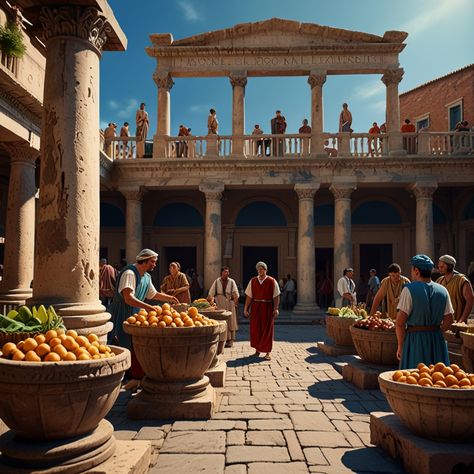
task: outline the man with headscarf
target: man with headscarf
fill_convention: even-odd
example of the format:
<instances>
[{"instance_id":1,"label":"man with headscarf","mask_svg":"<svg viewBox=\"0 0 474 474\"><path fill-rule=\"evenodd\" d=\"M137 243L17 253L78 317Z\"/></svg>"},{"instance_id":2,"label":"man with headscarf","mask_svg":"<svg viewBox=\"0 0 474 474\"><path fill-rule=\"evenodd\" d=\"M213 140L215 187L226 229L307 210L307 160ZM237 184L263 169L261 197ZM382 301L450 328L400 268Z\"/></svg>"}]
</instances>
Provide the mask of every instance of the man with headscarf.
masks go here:
<instances>
[{"instance_id":1,"label":"man with headscarf","mask_svg":"<svg viewBox=\"0 0 474 474\"><path fill-rule=\"evenodd\" d=\"M274 319L278 316L279 312L280 289L277 281L273 278L267 275L267 264L261 261L256 264L258 276L251 279L245 291L246 297L244 308L244 316L250 319L250 341L251 345L255 350L254 356L259 356L261 352L266 352L265 359L271 360L270 354L272 349L274 333Z\"/></svg>"},{"instance_id":2,"label":"man with headscarf","mask_svg":"<svg viewBox=\"0 0 474 474\"><path fill-rule=\"evenodd\" d=\"M397 308L398 312L396 322L396 332L398 344L397 357L400 361L400 369L407 369L416 368L419 363L423 363L427 365L442 362L449 366L449 358L446 343L442 332L447 330L452 322L453 309L449 295L445 287L431 281L431 272L434 265L431 259L425 255L415 255L410 261L412 283L407 284L402 290Z\"/></svg>"},{"instance_id":3,"label":"man with headscarf","mask_svg":"<svg viewBox=\"0 0 474 474\"><path fill-rule=\"evenodd\" d=\"M144 374L139 364L134 355L130 336L124 332L122 324L127 318L131 316L142 308L149 312L154 310L154 306L150 305L146 300L155 300L178 304L178 300L173 296L158 292L155 288L152 282L150 273L156 266L158 257L157 253L149 249L143 249L136 257L136 263L127 265L121 270L117 278L115 294L112 303L108 309L112 316L112 321L114 325L113 329L109 334L109 343L116 343L124 347L132 349L132 365L130 371L132 379L124 388L131 389L137 387Z\"/></svg>"},{"instance_id":4,"label":"man with headscarf","mask_svg":"<svg viewBox=\"0 0 474 474\"><path fill-rule=\"evenodd\" d=\"M435 281L446 288L449 294L454 310L454 321L466 323L473 306L474 300L473 290L470 282L466 276L454 270L456 263L455 258L449 255L444 255L439 258L438 265L438 269L442 276Z\"/></svg>"}]
</instances>

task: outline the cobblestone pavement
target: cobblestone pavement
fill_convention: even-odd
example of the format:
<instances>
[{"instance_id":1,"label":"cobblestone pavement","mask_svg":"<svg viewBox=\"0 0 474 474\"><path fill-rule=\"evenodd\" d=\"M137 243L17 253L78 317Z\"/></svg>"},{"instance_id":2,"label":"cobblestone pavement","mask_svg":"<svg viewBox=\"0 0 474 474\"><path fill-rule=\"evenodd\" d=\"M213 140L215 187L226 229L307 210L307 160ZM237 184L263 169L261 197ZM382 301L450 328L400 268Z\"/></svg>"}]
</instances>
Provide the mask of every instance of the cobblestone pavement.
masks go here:
<instances>
[{"instance_id":1,"label":"cobblestone pavement","mask_svg":"<svg viewBox=\"0 0 474 474\"><path fill-rule=\"evenodd\" d=\"M225 388L218 390L222 397L218 413L209 421L131 421L126 419L125 409L131 395L123 391L108 418L115 426L117 439L150 439L154 448L149 472L164 474L197 473L254 474L345 473L404 473L403 467L370 444L369 415L370 411L390 411L382 394L375 390L363 391L344 381L333 365L336 360L318 353L316 342L325 339L325 329L319 326L301 325L276 325L275 342L271 361L249 357L252 352L248 340L248 326L242 325L238 333L239 341L224 353L228 368Z\"/></svg>"}]
</instances>

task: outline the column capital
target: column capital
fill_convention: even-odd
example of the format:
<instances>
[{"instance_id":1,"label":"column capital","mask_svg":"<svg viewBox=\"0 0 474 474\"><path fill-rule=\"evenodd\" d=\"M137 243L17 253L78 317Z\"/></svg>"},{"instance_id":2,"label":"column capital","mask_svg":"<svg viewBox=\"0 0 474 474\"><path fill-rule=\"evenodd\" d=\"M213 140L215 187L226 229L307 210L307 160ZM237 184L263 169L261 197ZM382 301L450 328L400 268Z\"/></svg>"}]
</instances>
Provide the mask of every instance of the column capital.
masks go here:
<instances>
[{"instance_id":1,"label":"column capital","mask_svg":"<svg viewBox=\"0 0 474 474\"><path fill-rule=\"evenodd\" d=\"M314 71L312 71L310 75L308 77L307 81L311 88L312 89L317 86L322 87L326 81L327 76L325 71L318 72Z\"/></svg>"},{"instance_id":2,"label":"column capital","mask_svg":"<svg viewBox=\"0 0 474 474\"><path fill-rule=\"evenodd\" d=\"M247 82L247 76L242 74L238 74L232 73L229 76L229 78L230 82L233 88L237 86L244 87L246 86Z\"/></svg>"},{"instance_id":3,"label":"column capital","mask_svg":"<svg viewBox=\"0 0 474 474\"><path fill-rule=\"evenodd\" d=\"M153 79L159 89L162 89L166 91L170 91L174 85L174 81L173 81L171 76L169 73L165 74L156 72L153 75Z\"/></svg>"},{"instance_id":4,"label":"column capital","mask_svg":"<svg viewBox=\"0 0 474 474\"><path fill-rule=\"evenodd\" d=\"M7 151L10 157L12 163L23 163L34 167L36 159L40 156L40 151L33 148L25 144L20 144L13 142L11 144L3 142L2 144L3 148Z\"/></svg>"},{"instance_id":5,"label":"column capital","mask_svg":"<svg viewBox=\"0 0 474 474\"><path fill-rule=\"evenodd\" d=\"M124 196L127 201L142 201L145 194L145 191L142 189L119 189L120 193Z\"/></svg>"},{"instance_id":6,"label":"column capital","mask_svg":"<svg viewBox=\"0 0 474 474\"><path fill-rule=\"evenodd\" d=\"M204 184L199 185L199 191L200 191L205 194L206 201L210 201L214 200L217 201L221 200L223 191L224 191L224 185L219 183L213 184L209 183L209 184L206 183Z\"/></svg>"},{"instance_id":7,"label":"column capital","mask_svg":"<svg viewBox=\"0 0 474 474\"><path fill-rule=\"evenodd\" d=\"M391 84L397 84L401 81L404 74L404 69L402 68L398 68L400 69L392 69L385 71L381 78L381 81L387 86Z\"/></svg>"},{"instance_id":8,"label":"column capital","mask_svg":"<svg viewBox=\"0 0 474 474\"><path fill-rule=\"evenodd\" d=\"M333 195L336 200L339 199L350 199L352 193L356 188L357 187L355 183L351 183L347 182L349 183L333 183L330 187L329 189Z\"/></svg>"},{"instance_id":9,"label":"column capital","mask_svg":"<svg viewBox=\"0 0 474 474\"><path fill-rule=\"evenodd\" d=\"M303 200L313 200L315 194L318 190L320 187L320 183L303 183L299 184L295 184L294 189L297 194L300 201Z\"/></svg>"},{"instance_id":10,"label":"column capital","mask_svg":"<svg viewBox=\"0 0 474 474\"><path fill-rule=\"evenodd\" d=\"M438 186L436 182L424 183L418 182L409 186L409 190L415 195L416 199L424 198L427 199L432 199L434 192L437 190Z\"/></svg>"},{"instance_id":11,"label":"column capital","mask_svg":"<svg viewBox=\"0 0 474 474\"><path fill-rule=\"evenodd\" d=\"M89 42L97 51L100 55L105 44L112 29L106 17L100 14L99 9L92 7L75 6L45 7L41 8L39 19L43 28L42 32L42 36L45 42L54 37L75 37Z\"/></svg>"}]
</instances>

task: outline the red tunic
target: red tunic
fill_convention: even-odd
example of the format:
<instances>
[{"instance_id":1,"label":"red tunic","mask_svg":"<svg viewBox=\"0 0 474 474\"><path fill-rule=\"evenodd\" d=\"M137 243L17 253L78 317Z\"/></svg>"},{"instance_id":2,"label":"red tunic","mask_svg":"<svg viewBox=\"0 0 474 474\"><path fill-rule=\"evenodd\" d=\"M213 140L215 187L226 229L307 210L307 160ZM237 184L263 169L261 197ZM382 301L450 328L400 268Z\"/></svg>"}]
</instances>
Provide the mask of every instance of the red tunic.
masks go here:
<instances>
[{"instance_id":1,"label":"red tunic","mask_svg":"<svg viewBox=\"0 0 474 474\"><path fill-rule=\"evenodd\" d=\"M276 282L272 277L268 276L261 285L256 277L252 278L251 282L252 296L252 300L250 314L250 339L251 345L257 352L271 352L272 348L274 333L273 300L273 293ZM264 302L257 300L266 300Z\"/></svg>"}]
</instances>

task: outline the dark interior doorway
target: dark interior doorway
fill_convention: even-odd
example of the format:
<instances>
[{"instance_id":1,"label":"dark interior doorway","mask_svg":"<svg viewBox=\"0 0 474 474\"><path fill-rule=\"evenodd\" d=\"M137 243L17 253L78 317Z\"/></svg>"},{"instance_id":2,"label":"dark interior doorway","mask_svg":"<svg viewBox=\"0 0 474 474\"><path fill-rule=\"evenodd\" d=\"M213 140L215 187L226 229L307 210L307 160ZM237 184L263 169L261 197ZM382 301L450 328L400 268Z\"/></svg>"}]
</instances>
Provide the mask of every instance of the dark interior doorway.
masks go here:
<instances>
[{"instance_id":1,"label":"dark interior doorway","mask_svg":"<svg viewBox=\"0 0 474 474\"><path fill-rule=\"evenodd\" d=\"M316 295L318 305L322 308L326 308L331 306L333 298L333 283L334 253L333 248L315 248Z\"/></svg>"},{"instance_id":2,"label":"dark interior doorway","mask_svg":"<svg viewBox=\"0 0 474 474\"><path fill-rule=\"evenodd\" d=\"M260 261L267 263L268 269L267 274L278 280L278 247L243 247L242 256L242 277L243 281L242 284L244 291L248 283L251 278L257 275L255 265Z\"/></svg>"},{"instance_id":3,"label":"dark interior doorway","mask_svg":"<svg viewBox=\"0 0 474 474\"><path fill-rule=\"evenodd\" d=\"M197 264L196 251L196 247L164 247L163 252L163 258L159 260L159 274L162 280L168 273L168 268L170 263L174 261L180 263L181 267L181 272L185 273L187 269L196 269Z\"/></svg>"},{"instance_id":4,"label":"dark interior doorway","mask_svg":"<svg viewBox=\"0 0 474 474\"><path fill-rule=\"evenodd\" d=\"M393 261L392 244L360 244L360 267L359 271L360 277L360 281L357 285L357 297L358 301L365 301L367 290L367 284L369 277L369 270L373 268L377 270L377 275L380 280L386 276L387 276L387 268Z\"/></svg>"}]
</instances>

